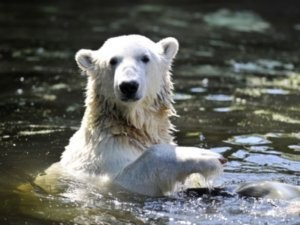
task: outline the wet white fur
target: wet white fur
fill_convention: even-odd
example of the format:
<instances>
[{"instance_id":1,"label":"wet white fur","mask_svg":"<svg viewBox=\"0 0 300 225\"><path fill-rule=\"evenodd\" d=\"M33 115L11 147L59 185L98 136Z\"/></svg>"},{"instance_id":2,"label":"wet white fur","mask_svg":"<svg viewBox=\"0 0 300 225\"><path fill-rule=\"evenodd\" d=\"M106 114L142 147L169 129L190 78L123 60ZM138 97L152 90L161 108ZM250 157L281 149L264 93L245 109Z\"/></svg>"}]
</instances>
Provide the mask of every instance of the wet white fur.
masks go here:
<instances>
[{"instance_id":1,"label":"wet white fur","mask_svg":"<svg viewBox=\"0 0 300 225\"><path fill-rule=\"evenodd\" d=\"M164 194L172 190L176 182L185 180L191 174L198 173L207 178L219 174L222 169L220 161L221 155L203 149L187 147L178 147L173 142L172 132L174 128L169 118L176 114L172 103L172 92L173 86L170 73L172 62L178 50L178 41L173 38L166 38L156 43L145 37L137 35L130 35L108 39L100 49L95 51L82 49L76 55L76 62L88 78L85 104L86 108L80 128L72 137L61 158L60 167L65 171L77 176L86 175L91 175L106 179L111 184L120 186L130 191L142 194L155 196ZM119 85L122 81L133 80L139 82L139 88L137 92L138 101L122 101ZM118 63L112 67L109 62L114 57L118 58ZM147 63L141 62L141 57L146 55L151 60Z\"/></svg>"}]
</instances>

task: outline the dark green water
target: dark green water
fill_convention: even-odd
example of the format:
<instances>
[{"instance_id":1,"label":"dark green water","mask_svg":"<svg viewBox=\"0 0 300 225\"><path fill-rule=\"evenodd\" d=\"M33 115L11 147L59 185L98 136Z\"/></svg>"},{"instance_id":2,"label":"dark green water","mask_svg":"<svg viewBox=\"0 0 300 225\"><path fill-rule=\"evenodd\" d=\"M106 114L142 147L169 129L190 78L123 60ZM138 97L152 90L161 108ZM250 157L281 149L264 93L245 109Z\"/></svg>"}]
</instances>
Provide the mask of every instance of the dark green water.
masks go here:
<instances>
[{"instance_id":1,"label":"dark green water","mask_svg":"<svg viewBox=\"0 0 300 225\"><path fill-rule=\"evenodd\" d=\"M67 192L51 196L36 189L27 194L20 194L16 187L29 182L50 165L58 160L69 138L78 127L84 110L83 105L85 77L80 75L73 58L76 51L81 48L97 49L109 37L123 34L136 33L145 35L156 41L167 36L174 36L179 40L181 47L174 66L174 75L176 108L181 117L173 119L179 131L176 135L178 144L205 147L221 153L229 159L223 175L216 180L216 185L232 185L250 180L275 180L300 185L300 16L299 3L290 4L273 2L271 6L261 0L256 3L233 1L226 4L221 1L203 1L189 5L185 2L158 4L101 3L96 1L69 1L34 3L9 1L0 3L0 224L215 224L300 224L299 214L289 214L286 208L291 202L259 200L245 200L234 198L143 198L136 196L102 194L89 184L70 184Z\"/></svg>"}]
</instances>

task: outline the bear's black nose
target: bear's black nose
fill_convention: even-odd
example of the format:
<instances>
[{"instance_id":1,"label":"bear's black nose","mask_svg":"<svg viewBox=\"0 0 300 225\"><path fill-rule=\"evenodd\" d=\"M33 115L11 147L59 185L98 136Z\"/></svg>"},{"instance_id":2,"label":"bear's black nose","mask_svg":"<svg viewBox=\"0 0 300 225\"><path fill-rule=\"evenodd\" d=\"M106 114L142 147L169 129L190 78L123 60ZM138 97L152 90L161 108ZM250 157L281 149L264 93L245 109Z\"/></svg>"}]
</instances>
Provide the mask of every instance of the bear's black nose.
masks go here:
<instances>
[{"instance_id":1,"label":"bear's black nose","mask_svg":"<svg viewBox=\"0 0 300 225\"><path fill-rule=\"evenodd\" d=\"M125 81L127 82L122 82L119 86L120 89L122 93L123 94L128 97L133 97L133 95L137 92L139 85L136 81Z\"/></svg>"}]
</instances>

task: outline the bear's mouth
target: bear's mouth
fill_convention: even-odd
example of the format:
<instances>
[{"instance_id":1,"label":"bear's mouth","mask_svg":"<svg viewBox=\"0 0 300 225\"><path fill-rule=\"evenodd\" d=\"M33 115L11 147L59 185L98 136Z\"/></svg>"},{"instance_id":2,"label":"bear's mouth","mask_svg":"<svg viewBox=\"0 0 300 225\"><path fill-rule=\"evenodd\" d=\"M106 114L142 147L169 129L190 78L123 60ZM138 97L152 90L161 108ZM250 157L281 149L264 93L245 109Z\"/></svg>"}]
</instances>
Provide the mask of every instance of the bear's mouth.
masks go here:
<instances>
[{"instance_id":1,"label":"bear's mouth","mask_svg":"<svg viewBox=\"0 0 300 225\"><path fill-rule=\"evenodd\" d=\"M120 97L120 100L123 102L136 102L140 100L140 97L136 95L123 95L123 93Z\"/></svg>"}]
</instances>

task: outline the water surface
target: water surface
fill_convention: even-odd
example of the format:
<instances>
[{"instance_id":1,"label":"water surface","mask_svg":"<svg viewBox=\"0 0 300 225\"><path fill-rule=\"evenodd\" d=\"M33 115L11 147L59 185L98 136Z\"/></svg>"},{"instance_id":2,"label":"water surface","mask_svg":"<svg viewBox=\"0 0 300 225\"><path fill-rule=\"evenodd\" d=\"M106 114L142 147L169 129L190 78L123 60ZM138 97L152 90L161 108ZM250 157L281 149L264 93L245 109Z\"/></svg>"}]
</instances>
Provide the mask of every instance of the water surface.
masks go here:
<instances>
[{"instance_id":1,"label":"water surface","mask_svg":"<svg viewBox=\"0 0 300 225\"><path fill-rule=\"evenodd\" d=\"M215 185L233 186L239 183L251 180L274 180L299 185L300 167L300 69L299 64L300 52L299 39L300 35L299 4L290 5L275 2L272 8L262 2L241 5L237 0L228 4L211 1L195 4L178 3L142 4L107 3L75 1L48 2L30 4L22 1L0 2L0 181L0 224L234 224L300 224L300 216L292 212L294 202L216 197L188 197L184 195L160 198L149 198L121 193L117 195L101 192L101 188L89 184L67 183L67 189L61 194L47 194L36 187L28 193L17 189L23 184L32 182L34 177L58 160L69 138L79 126L83 111L85 77L81 75L74 62L74 53L81 48L98 49L106 38L122 34L137 33L145 35L156 41L167 36L177 37L181 46L174 67L175 96L176 108L181 117L172 119L177 127L176 140L181 145L205 147L222 154L229 159L223 175L215 181Z\"/></svg>"}]
</instances>

